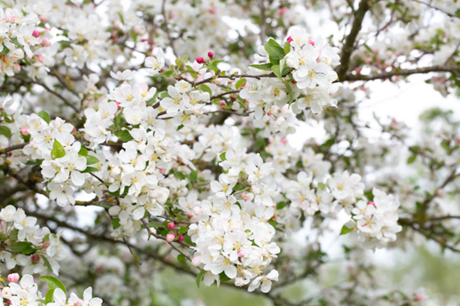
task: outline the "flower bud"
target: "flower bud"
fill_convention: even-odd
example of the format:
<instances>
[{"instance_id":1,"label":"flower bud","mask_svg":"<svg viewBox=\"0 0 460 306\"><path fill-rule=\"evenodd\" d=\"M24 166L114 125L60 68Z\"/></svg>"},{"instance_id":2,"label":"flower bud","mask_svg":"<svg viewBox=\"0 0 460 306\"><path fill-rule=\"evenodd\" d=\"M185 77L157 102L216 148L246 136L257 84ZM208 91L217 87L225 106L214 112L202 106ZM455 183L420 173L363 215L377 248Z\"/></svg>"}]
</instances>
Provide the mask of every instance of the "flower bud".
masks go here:
<instances>
[{"instance_id":1,"label":"flower bud","mask_svg":"<svg viewBox=\"0 0 460 306\"><path fill-rule=\"evenodd\" d=\"M121 110L120 102L116 101L115 102L117 106L118 111L120 108Z\"/></svg>"},{"instance_id":2,"label":"flower bud","mask_svg":"<svg viewBox=\"0 0 460 306\"><path fill-rule=\"evenodd\" d=\"M40 54L36 56L38 61L42 63L43 63L44 59L42 55L41 56Z\"/></svg>"},{"instance_id":3,"label":"flower bud","mask_svg":"<svg viewBox=\"0 0 460 306\"><path fill-rule=\"evenodd\" d=\"M38 38L40 35L40 31L36 30L34 30L32 34L35 38Z\"/></svg>"},{"instance_id":4,"label":"flower bud","mask_svg":"<svg viewBox=\"0 0 460 306\"><path fill-rule=\"evenodd\" d=\"M37 263L40 261L40 256L36 255L32 255L31 258L32 262Z\"/></svg>"},{"instance_id":5,"label":"flower bud","mask_svg":"<svg viewBox=\"0 0 460 306\"><path fill-rule=\"evenodd\" d=\"M239 250L238 253L238 257L240 258L244 257L244 252L241 250Z\"/></svg>"},{"instance_id":6,"label":"flower bud","mask_svg":"<svg viewBox=\"0 0 460 306\"><path fill-rule=\"evenodd\" d=\"M371 201L370 200L367 204L367 205L371 205L375 207L375 203Z\"/></svg>"},{"instance_id":7,"label":"flower bud","mask_svg":"<svg viewBox=\"0 0 460 306\"><path fill-rule=\"evenodd\" d=\"M22 126L20 130L21 132L24 136L30 135L29 131L28 133L28 129L25 125L23 128Z\"/></svg>"},{"instance_id":8,"label":"flower bud","mask_svg":"<svg viewBox=\"0 0 460 306\"><path fill-rule=\"evenodd\" d=\"M171 222L167 224L167 226L170 230L174 230L175 228L175 223L173 222Z\"/></svg>"},{"instance_id":9,"label":"flower bud","mask_svg":"<svg viewBox=\"0 0 460 306\"><path fill-rule=\"evenodd\" d=\"M39 18L40 22L45 23L49 20L48 19L46 15L40 15Z\"/></svg>"},{"instance_id":10,"label":"flower bud","mask_svg":"<svg viewBox=\"0 0 460 306\"><path fill-rule=\"evenodd\" d=\"M291 36L290 35L287 39L287 42L291 43L293 40Z\"/></svg>"},{"instance_id":11,"label":"flower bud","mask_svg":"<svg viewBox=\"0 0 460 306\"><path fill-rule=\"evenodd\" d=\"M21 67L20 64L16 63L17 64L14 64L13 68L15 72L20 72L21 71Z\"/></svg>"},{"instance_id":12,"label":"flower bud","mask_svg":"<svg viewBox=\"0 0 460 306\"><path fill-rule=\"evenodd\" d=\"M197 256L193 258L192 261L192 265L197 266L201 265L200 264L200 256Z\"/></svg>"},{"instance_id":13,"label":"flower bud","mask_svg":"<svg viewBox=\"0 0 460 306\"><path fill-rule=\"evenodd\" d=\"M204 59L202 57L198 57L197 56L196 61L198 64L202 64L205 63Z\"/></svg>"},{"instance_id":14,"label":"flower bud","mask_svg":"<svg viewBox=\"0 0 460 306\"><path fill-rule=\"evenodd\" d=\"M180 242L183 242L184 238L183 235L181 235L178 237L178 241Z\"/></svg>"},{"instance_id":15,"label":"flower bud","mask_svg":"<svg viewBox=\"0 0 460 306\"><path fill-rule=\"evenodd\" d=\"M135 34L139 35L143 35L145 32L145 30L139 25L134 25L132 29Z\"/></svg>"},{"instance_id":16,"label":"flower bud","mask_svg":"<svg viewBox=\"0 0 460 306\"><path fill-rule=\"evenodd\" d=\"M44 38L40 40L40 44L45 46L47 47L51 45L51 42L46 38Z\"/></svg>"},{"instance_id":17,"label":"flower bud","mask_svg":"<svg viewBox=\"0 0 460 306\"><path fill-rule=\"evenodd\" d=\"M11 273L13 274L9 274L7 277L8 281L11 282L16 283L18 282L20 277L18 273Z\"/></svg>"},{"instance_id":18,"label":"flower bud","mask_svg":"<svg viewBox=\"0 0 460 306\"><path fill-rule=\"evenodd\" d=\"M175 235L171 233L169 234L167 234L166 237L166 241L171 242L175 240Z\"/></svg>"},{"instance_id":19,"label":"flower bud","mask_svg":"<svg viewBox=\"0 0 460 306\"><path fill-rule=\"evenodd\" d=\"M214 55L213 52L209 51L208 53L208 57L212 60Z\"/></svg>"}]
</instances>

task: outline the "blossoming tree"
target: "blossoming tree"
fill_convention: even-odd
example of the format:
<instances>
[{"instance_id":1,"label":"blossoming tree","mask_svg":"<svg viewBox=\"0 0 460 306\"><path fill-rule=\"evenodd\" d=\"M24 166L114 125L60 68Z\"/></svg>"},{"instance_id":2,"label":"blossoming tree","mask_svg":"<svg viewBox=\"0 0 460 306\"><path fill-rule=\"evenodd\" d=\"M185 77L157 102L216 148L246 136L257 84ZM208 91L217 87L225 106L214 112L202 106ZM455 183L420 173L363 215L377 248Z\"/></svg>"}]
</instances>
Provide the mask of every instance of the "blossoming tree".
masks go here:
<instances>
[{"instance_id":1,"label":"blossoming tree","mask_svg":"<svg viewBox=\"0 0 460 306\"><path fill-rule=\"evenodd\" d=\"M344 235L343 254L349 263L344 282L299 302L326 305L378 305L385 300L392 305L411 305L424 299L423 293L378 287L372 265L358 259L364 249L405 247L423 238L437 243L444 249L459 253L458 203L459 125L452 113L439 109L427 110L421 117L424 128L417 139L409 138L405 124L376 116L372 122L362 121L357 105L369 95L370 81L409 82L411 75L420 74L446 97L460 88L460 7L457 0L356 0L287 1L283 0L98 0L4 0L0 2L0 262L8 269L1 283L0 305L159 305L154 282L146 281L165 267L195 277L197 286L225 285L260 294L277 305L298 305L282 294L284 288L306 278L319 280L323 266L329 261L321 243L326 235ZM304 16L313 13L335 26L337 34L325 37L315 34L321 31ZM305 144L295 143L291 134L302 133L306 123L323 130L324 138L308 135ZM307 231L309 240L301 245L292 236ZM330 230L338 219L344 220L340 233ZM87 211L95 212L95 218L88 217ZM66 287L82 294L67 293Z\"/></svg>"}]
</instances>

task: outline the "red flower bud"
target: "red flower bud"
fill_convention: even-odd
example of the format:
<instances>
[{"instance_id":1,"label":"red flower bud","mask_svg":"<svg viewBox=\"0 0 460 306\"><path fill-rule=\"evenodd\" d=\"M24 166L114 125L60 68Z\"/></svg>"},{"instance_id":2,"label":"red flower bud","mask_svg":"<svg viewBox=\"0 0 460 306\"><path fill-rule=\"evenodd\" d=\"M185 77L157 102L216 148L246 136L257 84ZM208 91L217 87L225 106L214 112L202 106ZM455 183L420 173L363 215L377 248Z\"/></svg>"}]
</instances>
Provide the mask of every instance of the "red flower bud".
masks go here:
<instances>
[{"instance_id":1,"label":"red flower bud","mask_svg":"<svg viewBox=\"0 0 460 306\"><path fill-rule=\"evenodd\" d=\"M208 57L212 60L214 55L213 52L209 51L208 53Z\"/></svg>"},{"instance_id":2,"label":"red flower bud","mask_svg":"<svg viewBox=\"0 0 460 306\"><path fill-rule=\"evenodd\" d=\"M180 242L183 242L184 238L183 235L181 235L178 237L178 241Z\"/></svg>"},{"instance_id":3,"label":"red flower bud","mask_svg":"<svg viewBox=\"0 0 460 306\"><path fill-rule=\"evenodd\" d=\"M290 44L293 40L291 36L290 35L287 39L287 40Z\"/></svg>"},{"instance_id":4,"label":"red flower bud","mask_svg":"<svg viewBox=\"0 0 460 306\"><path fill-rule=\"evenodd\" d=\"M175 228L175 223L173 222L171 222L167 224L167 226L170 230L174 230Z\"/></svg>"},{"instance_id":5,"label":"red flower bud","mask_svg":"<svg viewBox=\"0 0 460 306\"><path fill-rule=\"evenodd\" d=\"M196 60L197 63L201 64L205 63L204 59L201 57L197 57Z\"/></svg>"}]
</instances>

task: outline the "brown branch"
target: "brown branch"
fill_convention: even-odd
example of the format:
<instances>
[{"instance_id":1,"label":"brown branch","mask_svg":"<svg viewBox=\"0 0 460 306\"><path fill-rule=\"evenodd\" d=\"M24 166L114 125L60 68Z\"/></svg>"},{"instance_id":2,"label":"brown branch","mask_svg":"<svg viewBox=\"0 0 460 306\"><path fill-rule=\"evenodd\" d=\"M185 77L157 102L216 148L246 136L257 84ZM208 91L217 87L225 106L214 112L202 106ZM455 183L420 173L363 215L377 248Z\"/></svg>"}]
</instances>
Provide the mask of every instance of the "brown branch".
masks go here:
<instances>
[{"instance_id":1,"label":"brown branch","mask_svg":"<svg viewBox=\"0 0 460 306\"><path fill-rule=\"evenodd\" d=\"M439 11L451 17L460 18L460 16L458 16L454 14L448 12L438 7L436 7L428 3L422 1L416 0L411 0L413 1L424 5L431 8Z\"/></svg>"},{"instance_id":2,"label":"brown branch","mask_svg":"<svg viewBox=\"0 0 460 306\"><path fill-rule=\"evenodd\" d=\"M0 150L0 154L5 154L12 151L22 149L28 144L26 143L21 144L15 145L1 149Z\"/></svg>"},{"instance_id":3,"label":"brown branch","mask_svg":"<svg viewBox=\"0 0 460 306\"><path fill-rule=\"evenodd\" d=\"M346 76L350 62L351 55L354 49L355 42L360 31L362 27L362 23L365 15L368 10L370 9L369 0L361 0L358 8L355 12L352 27L349 34L346 39L345 45L343 46L341 58L340 62L341 62L340 66L337 68L337 72L339 80L344 80Z\"/></svg>"},{"instance_id":4,"label":"brown branch","mask_svg":"<svg viewBox=\"0 0 460 306\"><path fill-rule=\"evenodd\" d=\"M357 74L359 75L347 74L345 78L340 81L360 81L358 80L365 81L369 81L374 80L391 78L393 76L406 76L414 74L420 74L434 72L449 72L460 71L460 66L431 66L433 67L414 68L416 69L396 70L391 72L387 72L373 75L363 75Z\"/></svg>"}]
</instances>

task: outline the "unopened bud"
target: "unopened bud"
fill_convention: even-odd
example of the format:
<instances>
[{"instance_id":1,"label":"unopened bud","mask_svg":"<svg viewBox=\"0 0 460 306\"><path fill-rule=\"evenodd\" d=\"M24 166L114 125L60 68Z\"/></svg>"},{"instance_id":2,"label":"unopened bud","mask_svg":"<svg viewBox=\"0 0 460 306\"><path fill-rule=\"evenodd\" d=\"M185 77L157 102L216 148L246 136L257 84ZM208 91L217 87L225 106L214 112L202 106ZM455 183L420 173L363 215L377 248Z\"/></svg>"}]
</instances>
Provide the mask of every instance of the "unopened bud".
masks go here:
<instances>
[{"instance_id":1,"label":"unopened bud","mask_svg":"<svg viewBox=\"0 0 460 306\"><path fill-rule=\"evenodd\" d=\"M36 56L38 61L42 63L44 60L43 56L39 54L39 55Z\"/></svg>"},{"instance_id":2,"label":"unopened bud","mask_svg":"<svg viewBox=\"0 0 460 306\"><path fill-rule=\"evenodd\" d=\"M291 36L290 35L287 39L287 42L291 43L293 40Z\"/></svg>"},{"instance_id":3,"label":"unopened bud","mask_svg":"<svg viewBox=\"0 0 460 306\"><path fill-rule=\"evenodd\" d=\"M39 18L40 22L45 23L49 20L48 19L46 15L40 15Z\"/></svg>"},{"instance_id":4,"label":"unopened bud","mask_svg":"<svg viewBox=\"0 0 460 306\"><path fill-rule=\"evenodd\" d=\"M51 42L46 38L44 38L40 40L40 44L45 46L47 47L51 45Z\"/></svg>"},{"instance_id":5,"label":"unopened bud","mask_svg":"<svg viewBox=\"0 0 460 306\"><path fill-rule=\"evenodd\" d=\"M167 226L170 230L174 230L175 228L175 223L173 222L171 222L167 224Z\"/></svg>"},{"instance_id":6,"label":"unopened bud","mask_svg":"<svg viewBox=\"0 0 460 306\"><path fill-rule=\"evenodd\" d=\"M166 241L171 242L175 240L175 235L171 233L169 234L167 234L166 237Z\"/></svg>"},{"instance_id":7,"label":"unopened bud","mask_svg":"<svg viewBox=\"0 0 460 306\"><path fill-rule=\"evenodd\" d=\"M213 52L209 51L208 53L208 57L212 60L214 55Z\"/></svg>"},{"instance_id":8,"label":"unopened bud","mask_svg":"<svg viewBox=\"0 0 460 306\"><path fill-rule=\"evenodd\" d=\"M192 265L197 266L201 265L200 264L200 256L197 256L193 258L192 261Z\"/></svg>"},{"instance_id":9,"label":"unopened bud","mask_svg":"<svg viewBox=\"0 0 460 306\"><path fill-rule=\"evenodd\" d=\"M202 212L200 207L199 206L195 206L193 209L194 214L197 215L198 215Z\"/></svg>"},{"instance_id":10,"label":"unopened bud","mask_svg":"<svg viewBox=\"0 0 460 306\"><path fill-rule=\"evenodd\" d=\"M9 274L7 277L8 281L11 282L16 283L18 282L20 277L18 273L11 273L13 274Z\"/></svg>"},{"instance_id":11,"label":"unopened bud","mask_svg":"<svg viewBox=\"0 0 460 306\"><path fill-rule=\"evenodd\" d=\"M34 30L32 34L35 38L38 38L40 35L40 31L36 30Z\"/></svg>"},{"instance_id":12,"label":"unopened bud","mask_svg":"<svg viewBox=\"0 0 460 306\"><path fill-rule=\"evenodd\" d=\"M181 235L178 237L178 241L180 242L183 242L184 238L183 235Z\"/></svg>"},{"instance_id":13,"label":"unopened bud","mask_svg":"<svg viewBox=\"0 0 460 306\"><path fill-rule=\"evenodd\" d=\"M197 56L196 61L198 64L202 64L205 63L204 59L202 57L198 57Z\"/></svg>"},{"instance_id":14,"label":"unopened bud","mask_svg":"<svg viewBox=\"0 0 460 306\"><path fill-rule=\"evenodd\" d=\"M30 135L30 133L28 131L28 127L24 127L26 126L22 127L21 128L20 130L21 132L24 136Z\"/></svg>"},{"instance_id":15,"label":"unopened bud","mask_svg":"<svg viewBox=\"0 0 460 306\"><path fill-rule=\"evenodd\" d=\"M238 253L238 257L240 258L244 257L244 252L241 250L239 250Z\"/></svg>"}]
</instances>

